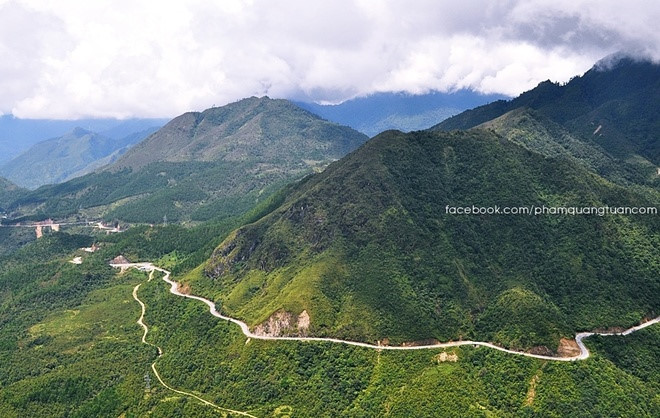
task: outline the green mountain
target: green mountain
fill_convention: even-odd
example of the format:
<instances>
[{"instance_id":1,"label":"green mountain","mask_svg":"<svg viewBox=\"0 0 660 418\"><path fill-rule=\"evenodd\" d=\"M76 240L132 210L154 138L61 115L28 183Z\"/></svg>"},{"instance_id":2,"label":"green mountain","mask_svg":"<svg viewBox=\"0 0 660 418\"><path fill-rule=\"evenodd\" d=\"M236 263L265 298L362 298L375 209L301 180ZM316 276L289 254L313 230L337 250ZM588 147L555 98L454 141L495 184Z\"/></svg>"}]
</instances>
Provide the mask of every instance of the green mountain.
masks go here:
<instances>
[{"instance_id":1,"label":"green mountain","mask_svg":"<svg viewBox=\"0 0 660 418\"><path fill-rule=\"evenodd\" d=\"M0 167L0 173L23 187L34 189L45 184L61 183L72 178L81 176L115 160L132 145L140 141L156 130L156 128L134 133L118 140L109 138L80 128L76 128L62 136L47 140L36 144L20 155Z\"/></svg>"},{"instance_id":2,"label":"green mountain","mask_svg":"<svg viewBox=\"0 0 660 418\"><path fill-rule=\"evenodd\" d=\"M527 146L538 151L547 145L547 141L542 141L541 147L536 147L535 132L529 133L530 114L536 125L545 125L541 130L554 131L554 139L574 157L585 160L587 166L597 169L599 173L614 181L628 183L640 183L659 186L657 168L660 164L660 143L657 139L657 133L660 129L660 108L654 105L660 96L660 65L625 57L609 57L595 65L591 70L563 85L545 81L535 88L510 101L499 101L467 111L442 122L431 129L440 130L467 129L486 124L505 136L514 137L528 136ZM507 123L490 121L502 117L508 119ZM594 159L602 160L597 164Z\"/></svg>"},{"instance_id":3,"label":"green mountain","mask_svg":"<svg viewBox=\"0 0 660 418\"><path fill-rule=\"evenodd\" d=\"M480 124L478 128L489 129L530 150L551 157L557 157L566 158L583 165L587 168L612 181L623 185L638 184L656 187L660 187L660 179L654 164L638 156L622 160L614 157L599 144L592 141L584 141L579 135L574 133L535 110L528 108L518 108L490 121Z\"/></svg>"},{"instance_id":4,"label":"green mountain","mask_svg":"<svg viewBox=\"0 0 660 418\"><path fill-rule=\"evenodd\" d=\"M222 107L212 108L200 113L196 112L187 113L174 119L154 135L135 147L115 163L112 169L127 168L137 170L153 162L184 162L191 161L214 162L218 161L235 163L254 162L261 171L304 172L340 158L365 141L366 137L349 128L323 120L288 101L252 97Z\"/></svg>"},{"instance_id":5,"label":"green mountain","mask_svg":"<svg viewBox=\"0 0 660 418\"><path fill-rule=\"evenodd\" d=\"M80 212L88 216L100 216L132 222L199 221L241 214L287 183L313 171L319 171L369 139L356 131L324 120L284 100L272 100L266 97L246 99L223 107L209 109L201 113L188 113L176 118L150 137L133 147L107 168L59 185L44 187L13 203L43 216L59 217Z\"/></svg>"},{"instance_id":6,"label":"green mountain","mask_svg":"<svg viewBox=\"0 0 660 418\"><path fill-rule=\"evenodd\" d=\"M564 353L576 331L637 324L642 318L658 315L660 300L660 218L655 214L571 214L575 208L660 208L660 193L641 167L652 162L644 147L633 148L641 135L616 140L628 148L624 157L606 143L597 143L545 108L521 105L483 120L468 131L385 132L360 146L365 137L317 118L285 101L252 98L221 108L184 115L127 153L109 168L28 193L0 178L0 207L4 189L8 208L40 217L73 214L144 221L214 219L197 225L135 226L118 235L72 226L34 241L32 228L0 228L0 417L178 416L236 416L229 409L255 416L430 416L616 416L655 417L660 409L660 328L657 324L627 336L591 337L585 340L593 356L576 362L541 360L474 346L406 351L371 349L327 342L268 341L245 337L237 326L210 315L207 305L171 294L161 275L111 269L107 262L120 254L169 269L184 290L213 299L221 311L246 320L256 331L269 334L334 336L386 344L473 339L543 354ZM514 208L519 214L456 214L457 208ZM614 106L634 108L639 93ZM95 243L99 249L91 254L82 249ZM655 121L640 118L647 131Z\"/></svg>"},{"instance_id":7,"label":"green mountain","mask_svg":"<svg viewBox=\"0 0 660 418\"><path fill-rule=\"evenodd\" d=\"M494 341L513 348L556 351L560 338L573 336L577 330L633 324L660 310L660 261L656 249L660 243L660 222L657 215L533 215L536 209L564 207L658 207L660 199L658 192L634 192L609 182L569 159L543 156L491 132L478 130L467 132L421 132L406 134L392 131L381 134L350 155L295 187L280 207L262 219L235 231L217 248L203 270L189 277L193 287L220 301L225 311L255 326L279 319L287 311L295 318L304 311L310 317L309 334L398 343L432 339L443 341L469 338ZM532 211L530 215L459 215L447 213L447 207L523 207ZM295 321L279 327L296 334Z\"/></svg>"}]
</instances>

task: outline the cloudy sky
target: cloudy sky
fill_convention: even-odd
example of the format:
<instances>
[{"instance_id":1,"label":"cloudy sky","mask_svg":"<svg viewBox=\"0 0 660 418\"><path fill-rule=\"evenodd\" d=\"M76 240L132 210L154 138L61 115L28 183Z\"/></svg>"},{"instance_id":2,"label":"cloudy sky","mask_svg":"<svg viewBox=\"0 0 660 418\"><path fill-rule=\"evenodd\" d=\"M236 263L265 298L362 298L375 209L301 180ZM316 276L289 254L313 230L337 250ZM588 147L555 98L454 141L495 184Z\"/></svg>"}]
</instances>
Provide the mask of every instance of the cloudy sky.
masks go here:
<instances>
[{"instance_id":1,"label":"cloudy sky","mask_svg":"<svg viewBox=\"0 0 660 418\"><path fill-rule=\"evenodd\" d=\"M414 94L469 88L480 92L516 95L547 79L563 81L590 68L596 60L616 51L626 50L660 59L660 3L655 0L450 0L199 0L159 1L137 0L0 0L0 113L29 118L128 117L172 117L189 110L200 110L254 95L333 103L374 92L403 91Z\"/></svg>"}]
</instances>

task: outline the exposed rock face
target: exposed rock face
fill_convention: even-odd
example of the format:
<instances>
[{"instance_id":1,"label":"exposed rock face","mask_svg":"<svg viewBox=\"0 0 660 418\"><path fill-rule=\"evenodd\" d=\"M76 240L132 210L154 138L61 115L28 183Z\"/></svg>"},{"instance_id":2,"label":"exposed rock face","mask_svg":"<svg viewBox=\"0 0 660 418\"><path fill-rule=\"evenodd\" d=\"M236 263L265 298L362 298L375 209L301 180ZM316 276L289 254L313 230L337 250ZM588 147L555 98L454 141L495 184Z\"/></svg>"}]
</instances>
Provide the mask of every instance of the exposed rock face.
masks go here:
<instances>
[{"instance_id":1,"label":"exposed rock face","mask_svg":"<svg viewBox=\"0 0 660 418\"><path fill-rule=\"evenodd\" d=\"M191 293L191 289L189 284L188 283L184 283L184 284L179 283L177 287L177 290L181 293L186 295L190 295Z\"/></svg>"},{"instance_id":2,"label":"exposed rock face","mask_svg":"<svg viewBox=\"0 0 660 418\"><path fill-rule=\"evenodd\" d=\"M458 360L458 356L457 354L452 352L452 353L443 352L439 354L435 356L434 355L434 359L437 363L448 362L457 362Z\"/></svg>"},{"instance_id":3,"label":"exposed rock face","mask_svg":"<svg viewBox=\"0 0 660 418\"><path fill-rule=\"evenodd\" d=\"M265 322L256 326L253 331L256 334L262 336L276 337L283 336L306 336L310 323L310 317L306 310L303 310L299 315L295 315L289 312L283 311L279 311L275 313Z\"/></svg>"},{"instance_id":4,"label":"exposed rock face","mask_svg":"<svg viewBox=\"0 0 660 418\"><path fill-rule=\"evenodd\" d=\"M303 310L299 316L298 317L297 326L298 332L302 334L306 334L306 333L309 328L310 323L310 319L309 315L306 310Z\"/></svg>"},{"instance_id":5,"label":"exposed rock face","mask_svg":"<svg viewBox=\"0 0 660 418\"><path fill-rule=\"evenodd\" d=\"M561 338L557 351L558 356L563 357L572 357L580 354L580 349L576 341L572 339Z\"/></svg>"},{"instance_id":6,"label":"exposed rock face","mask_svg":"<svg viewBox=\"0 0 660 418\"><path fill-rule=\"evenodd\" d=\"M129 264L130 262L127 258L122 255L119 255L112 260L111 259L110 264Z\"/></svg>"}]
</instances>

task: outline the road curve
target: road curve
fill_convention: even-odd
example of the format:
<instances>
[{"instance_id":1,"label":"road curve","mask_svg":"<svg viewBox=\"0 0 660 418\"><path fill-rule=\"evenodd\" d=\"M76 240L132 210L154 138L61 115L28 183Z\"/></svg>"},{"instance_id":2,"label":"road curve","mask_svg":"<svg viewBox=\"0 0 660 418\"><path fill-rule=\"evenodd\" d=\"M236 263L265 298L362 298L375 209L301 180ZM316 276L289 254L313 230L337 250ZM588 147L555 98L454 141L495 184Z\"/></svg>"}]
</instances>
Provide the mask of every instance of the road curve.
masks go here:
<instances>
[{"instance_id":1,"label":"road curve","mask_svg":"<svg viewBox=\"0 0 660 418\"><path fill-rule=\"evenodd\" d=\"M194 398L195 399L206 405L216 409L221 412L223 412L255 418L256 417L248 413L221 407L196 395L192 393L176 389L170 386L164 382L156 368L156 360L151 365L152 371L162 386L171 391L179 394ZM138 302L141 307L141 314L137 322L144 330L141 341L143 343L157 348L158 352L158 358L162 357L163 353L161 348L145 340L148 333L148 327L144 322L144 316L146 312L146 305L138 298L138 290L141 285L140 283L133 288L133 298ZM154 270L151 270L149 281L154 276L152 276Z\"/></svg>"},{"instance_id":2,"label":"road curve","mask_svg":"<svg viewBox=\"0 0 660 418\"><path fill-rule=\"evenodd\" d=\"M552 361L563 361L567 362L587 359L591 354L582 340L593 335L609 336L618 335L626 335L660 322L660 316L636 326L620 332L583 332L577 334L575 340L580 350L580 354L569 357L556 357L523 352L507 349L488 342L474 341L460 341L414 346L385 346L333 338L311 337L286 337L264 336L252 333L246 323L237 319L223 315L217 311L213 302L203 297L181 293L178 289L178 283L170 279L170 271L155 266L151 263L132 263L128 264L109 264L113 267L122 269L135 268L150 272L157 271L164 273L163 280L170 285L170 292L175 295L200 301L207 305L212 315L221 319L232 322L240 327L244 335L249 338L264 340L311 342L330 342L367 348L383 350L415 350L434 349L469 345L487 347L511 354Z\"/></svg>"}]
</instances>

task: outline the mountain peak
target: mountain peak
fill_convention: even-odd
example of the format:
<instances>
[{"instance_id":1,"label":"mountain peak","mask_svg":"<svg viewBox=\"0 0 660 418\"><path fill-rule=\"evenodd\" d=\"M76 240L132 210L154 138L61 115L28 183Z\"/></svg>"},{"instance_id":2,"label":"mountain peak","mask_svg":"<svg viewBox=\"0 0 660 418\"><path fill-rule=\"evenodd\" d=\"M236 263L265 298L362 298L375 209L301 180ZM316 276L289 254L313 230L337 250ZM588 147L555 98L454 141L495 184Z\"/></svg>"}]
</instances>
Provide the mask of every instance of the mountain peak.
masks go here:
<instances>
[{"instance_id":1,"label":"mountain peak","mask_svg":"<svg viewBox=\"0 0 660 418\"><path fill-rule=\"evenodd\" d=\"M174 119L160 130L124 155L112 168L128 167L138 169L150 163L161 161L177 162L192 161L244 161L248 159L259 158L265 161L276 158L291 164L300 164L303 154L305 160L325 160L329 157L337 159L366 141L367 137L354 130L326 121L286 100L263 97L248 98L220 107L213 107L200 112L186 113Z\"/></svg>"},{"instance_id":2,"label":"mountain peak","mask_svg":"<svg viewBox=\"0 0 660 418\"><path fill-rule=\"evenodd\" d=\"M609 55L601 59L595 63L592 69L598 71L607 71L619 67L623 67L638 64L653 64L653 61L651 57L643 53L636 54L632 54L628 52L619 51Z\"/></svg>"},{"instance_id":3,"label":"mountain peak","mask_svg":"<svg viewBox=\"0 0 660 418\"><path fill-rule=\"evenodd\" d=\"M369 341L388 339L392 344L429 339L455 340L473 333L478 338L520 348L535 346L556 347L561 336L573 332L566 324L575 316L580 321L591 320L582 308L594 301L587 296L606 286L625 288L615 312L630 312L626 306L636 306L641 311L650 311L648 300L635 293L652 274L643 263L635 265L622 249L605 261L600 255L605 248L625 248L624 235L613 237L617 246L609 247L607 225L617 225L617 218L577 216L561 219L545 216L455 216L448 209L480 206L489 208L551 205L554 199L575 206L589 203L628 206L642 197L624 193L573 161L545 157L483 129L466 132L384 132L319 174L291 188L280 206L258 221L236 230L214 251L203 272L211 279L225 311L243 318L251 327L265 324L279 312L310 315L310 334ZM578 257L591 280L577 291L571 281L559 283L555 278L575 275L570 264L556 261ZM650 245L655 221L641 217L631 221ZM259 292L250 292L245 281L260 284ZM569 238L576 246L561 247ZM529 321L529 312L542 312ZM603 299L600 306L617 304ZM548 243L554 243L553 251L547 251Z\"/></svg>"}]
</instances>

